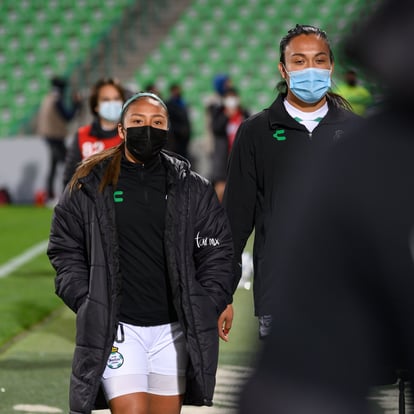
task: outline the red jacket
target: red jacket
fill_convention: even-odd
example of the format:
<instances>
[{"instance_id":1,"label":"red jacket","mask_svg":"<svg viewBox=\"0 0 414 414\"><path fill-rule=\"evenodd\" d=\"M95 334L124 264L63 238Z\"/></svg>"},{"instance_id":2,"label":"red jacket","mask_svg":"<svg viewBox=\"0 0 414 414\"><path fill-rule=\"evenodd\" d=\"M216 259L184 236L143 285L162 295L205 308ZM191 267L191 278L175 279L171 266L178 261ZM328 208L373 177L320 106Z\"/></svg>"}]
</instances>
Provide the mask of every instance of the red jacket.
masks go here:
<instances>
[{"instance_id":1,"label":"red jacket","mask_svg":"<svg viewBox=\"0 0 414 414\"><path fill-rule=\"evenodd\" d=\"M82 127L78 131L78 145L82 160L105 149L113 147L121 143L122 141L118 134L114 135L115 136L105 138L96 136L92 134L92 125L87 125Z\"/></svg>"},{"instance_id":2,"label":"red jacket","mask_svg":"<svg viewBox=\"0 0 414 414\"><path fill-rule=\"evenodd\" d=\"M106 149L113 147L121 143L122 139L119 137L117 128L110 130L103 130L100 125L97 119L91 124L86 125L79 128L69 149L66 157L63 181L64 186L69 182L76 169L77 165L83 160L94 154Z\"/></svg>"}]
</instances>

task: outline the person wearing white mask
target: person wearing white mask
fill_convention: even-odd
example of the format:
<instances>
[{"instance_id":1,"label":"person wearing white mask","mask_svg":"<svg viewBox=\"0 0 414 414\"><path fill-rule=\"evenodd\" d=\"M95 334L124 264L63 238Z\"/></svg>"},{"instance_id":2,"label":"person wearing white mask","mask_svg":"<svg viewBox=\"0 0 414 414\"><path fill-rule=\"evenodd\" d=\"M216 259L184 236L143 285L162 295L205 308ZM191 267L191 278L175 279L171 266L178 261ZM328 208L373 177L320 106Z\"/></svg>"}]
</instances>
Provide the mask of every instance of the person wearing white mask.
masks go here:
<instances>
[{"instance_id":1,"label":"person wearing white mask","mask_svg":"<svg viewBox=\"0 0 414 414\"><path fill-rule=\"evenodd\" d=\"M236 288L241 275L241 256L247 241L255 229L253 260L254 264L254 295L255 313L259 321L259 338L265 338L270 331L272 319L271 311L272 307L271 286L278 281L263 269L264 253L265 247L271 237L268 233L269 223L283 221L282 207L287 195L295 189L312 167L312 160L328 147L343 138L360 118L351 112L350 107L346 100L330 91L332 74L334 67L334 58L326 33L317 27L306 25L297 25L280 40L280 57L278 68L283 79L277 88L280 93L270 107L252 116L241 124L238 130L230 157L223 203L231 223L235 252L234 270L237 275L234 288Z\"/></svg>"},{"instance_id":2,"label":"person wearing white mask","mask_svg":"<svg viewBox=\"0 0 414 414\"><path fill-rule=\"evenodd\" d=\"M126 95L125 89L118 80L111 78L105 78L97 81L92 88L89 99L90 110L93 116L92 123L80 127L77 131L70 147L67 152L63 179L64 181L64 186L69 182L75 171L78 164L86 158L103 150L117 145L121 143L121 139L118 133L117 125L119 121L122 108Z\"/></svg>"},{"instance_id":3,"label":"person wearing white mask","mask_svg":"<svg viewBox=\"0 0 414 414\"><path fill-rule=\"evenodd\" d=\"M212 154L212 165L211 178L219 200L222 201L224 191L226 183L226 171L228 160L237 131L241 123L249 117L250 113L241 105L239 95L236 88L230 87L223 96L222 104L217 107L212 113L211 125L214 137L214 150Z\"/></svg>"}]
</instances>

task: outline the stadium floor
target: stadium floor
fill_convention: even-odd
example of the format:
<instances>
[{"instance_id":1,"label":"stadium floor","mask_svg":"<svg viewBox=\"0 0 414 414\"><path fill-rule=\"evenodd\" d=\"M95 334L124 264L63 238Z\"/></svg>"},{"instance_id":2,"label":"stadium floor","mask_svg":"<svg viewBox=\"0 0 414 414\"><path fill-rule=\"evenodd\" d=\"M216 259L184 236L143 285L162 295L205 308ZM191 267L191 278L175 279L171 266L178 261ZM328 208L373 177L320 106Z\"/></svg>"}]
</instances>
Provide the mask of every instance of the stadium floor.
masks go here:
<instances>
[{"instance_id":1,"label":"stadium floor","mask_svg":"<svg viewBox=\"0 0 414 414\"><path fill-rule=\"evenodd\" d=\"M62 413L67 412L66 407L68 384L73 346L73 314L65 308L57 312L46 321L23 335L0 353L0 414L33 414ZM183 407L182 414L237 414L237 399L242 385L252 370L248 366L227 364L219 364L214 402L214 407ZM401 414L398 408L398 402L399 394L396 386L389 386L374 389L371 398L373 405L373 414ZM413 408L411 395L406 392L406 413L413 412ZM94 411L94 414L108 414L108 410Z\"/></svg>"},{"instance_id":2,"label":"stadium floor","mask_svg":"<svg viewBox=\"0 0 414 414\"><path fill-rule=\"evenodd\" d=\"M21 335L4 349L0 349L0 414L6 414L63 413L67 412L67 399L72 355L73 351L74 323L74 316L68 308L62 307L44 322ZM234 352L228 351L230 355L229 364L220 365L218 372L214 407L183 407L182 414L189 414L207 413L212 414L232 414L236 412L238 393L244 381L252 369L242 365L230 365ZM108 409L93 412L99 414L109 413ZM251 292L247 292L246 298L250 296Z\"/></svg>"}]
</instances>

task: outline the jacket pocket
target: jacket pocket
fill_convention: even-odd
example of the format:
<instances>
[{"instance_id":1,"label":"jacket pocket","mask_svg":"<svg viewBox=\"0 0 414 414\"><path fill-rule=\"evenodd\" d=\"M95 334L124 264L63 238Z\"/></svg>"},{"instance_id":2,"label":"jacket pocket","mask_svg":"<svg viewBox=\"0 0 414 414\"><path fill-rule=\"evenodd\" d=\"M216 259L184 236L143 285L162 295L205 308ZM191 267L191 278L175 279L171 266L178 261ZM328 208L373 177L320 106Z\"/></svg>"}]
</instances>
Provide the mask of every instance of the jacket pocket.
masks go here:
<instances>
[{"instance_id":1,"label":"jacket pocket","mask_svg":"<svg viewBox=\"0 0 414 414\"><path fill-rule=\"evenodd\" d=\"M103 348L106 342L108 322L108 310L106 306L88 297L82 304L78 310L76 318L76 343L77 345L95 348Z\"/></svg>"}]
</instances>

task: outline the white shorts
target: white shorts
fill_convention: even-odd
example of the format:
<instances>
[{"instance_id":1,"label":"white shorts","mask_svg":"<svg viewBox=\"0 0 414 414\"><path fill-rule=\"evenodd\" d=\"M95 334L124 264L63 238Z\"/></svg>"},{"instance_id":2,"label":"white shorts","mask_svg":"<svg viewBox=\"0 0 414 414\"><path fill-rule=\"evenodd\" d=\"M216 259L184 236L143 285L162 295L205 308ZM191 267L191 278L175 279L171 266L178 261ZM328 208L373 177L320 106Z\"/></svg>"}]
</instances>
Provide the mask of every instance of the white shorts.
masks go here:
<instances>
[{"instance_id":1,"label":"white shorts","mask_svg":"<svg viewBox=\"0 0 414 414\"><path fill-rule=\"evenodd\" d=\"M102 378L102 383L105 394L108 401L119 396L139 392L144 392L159 395L180 395L185 393L186 378L185 377L188 359L184 335L178 322L156 326L144 327L121 323L118 328L118 332Z\"/></svg>"}]
</instances>

